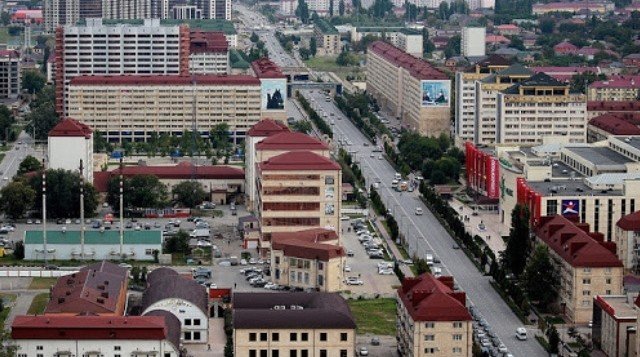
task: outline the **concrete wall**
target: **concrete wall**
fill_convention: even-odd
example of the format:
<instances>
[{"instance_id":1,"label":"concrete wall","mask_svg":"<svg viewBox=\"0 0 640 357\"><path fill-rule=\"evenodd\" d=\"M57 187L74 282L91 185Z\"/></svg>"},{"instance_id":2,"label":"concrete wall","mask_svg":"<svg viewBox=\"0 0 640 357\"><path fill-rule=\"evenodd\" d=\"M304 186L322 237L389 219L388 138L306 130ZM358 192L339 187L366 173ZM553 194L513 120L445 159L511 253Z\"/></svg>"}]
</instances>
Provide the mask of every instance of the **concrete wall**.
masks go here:
<instances>
[{"instance_id":1,"label":"concrete wall","mask_svg":"<svg viewBox=\"0 0 640 357\"><path fill-rule=\"evenodd\" d=\"M260 350L268 350L271 357L271 351L279 350L281 356L289 356L289 350L298 350L298 356L301 356L300 350L307 350L309 357L320 357L320 350L327 350L327 356L340 356L340 350L346 350L346 357L353 357L355 352L355 331L348 329L259 329L252 330L248 329L234 329L234 355L248 357L251 349L256 350L256 356L260 356ZM308 333L308 341L301 341L301 333ZM327 333L327 341L320 341L320 333ZM249 341L250 333L256 333L256 341ZM290 341L290 333L296 333L297 341ZM340 341L341 333L347 333L347 341ZM267 341L260 341L261 333L266 333ZM274 341L273 336L274 332L279 335L278 341Z\"/></svg>"}]
</instances>

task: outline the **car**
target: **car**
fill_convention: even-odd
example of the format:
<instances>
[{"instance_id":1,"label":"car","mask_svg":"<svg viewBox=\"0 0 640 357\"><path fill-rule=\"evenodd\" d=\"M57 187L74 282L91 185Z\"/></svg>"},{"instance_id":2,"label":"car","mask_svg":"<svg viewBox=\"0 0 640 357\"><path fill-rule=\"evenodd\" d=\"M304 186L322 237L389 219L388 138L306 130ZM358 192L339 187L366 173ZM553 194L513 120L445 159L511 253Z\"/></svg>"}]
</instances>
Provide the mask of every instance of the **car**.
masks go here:
<instances>
[{"instance_id":1,"label":"car","mask_svg":"<svg viewBox=\"0 0 640 357\"><path fill-rule=\"evenodd\" d=\"M257 259L253 258L250 258L249 260L249 264L254 265L258 263Z\"/></svg>"},{"instance_id":2,"label":"car","mask_svg":"<svg viewBox=\"0 0 640 357\"><path fill-rule=\"evenodd\" d=\"M371 345L375 346L379 346L380 344L380 339L377 337L373 337L371 340Z\"/></svg>"},{"instance_id":3,"label":"car","mask_svg":"<svg viewBox=\"0 0 640 357\"><path fill-rule=\"evenodd\" d=\"M482 232L486 231L486 227L484 223L480 223L479 225L478 223L478 230Z\"/></svg>"},{"instance_id":4,"label":"car","mask_svg":"<svg viewBox=\"0 0 640 357\"><path fill-rule=\"evenodd\" d=\"M371 153L370 156L370 158L375 158L375 154L373 153Z\"/></svg>"},{"instance_id":5,"label":"car","mask_svg":"<svg viewBox=\"0 0 640 357\"><path fill-rule=\"evenodd\" d=\"M476 337L480 340L485 339L487 337L486 333L482 330L481 330L476 333Z\"/></svg>"},{"instance_id":6,"label":"car","mask_svg":"<svg viewBox=\"0 0 640 357\"><path fill-rule=\"evenodd\" d=\"M57 219L56 222L56 224L63 224L64 222L64 220L62 219Z\"/></svg>"},{"instance_id":7,"label":"car","mask_svg":"<svg viewBox=\"0 0 640 357\"><path fill-rule=\"evenodd\" d=\"M352 270L352 269L349 265L345 265L343 269L345 273L346 272L351 272Z\"/></svg>"},{"instance_id":8,"label":"car","mask_svg":"<svg viewBox=\"0 0 640 357\"><path fill-rule=\"evenodd\" d=\"M248 264L248 263L246 259L241 259L240 261L240 265L245 266Z\"/></svg>"},{"instance_id":9,"label":"car","mask_svg":"<svg viewBox=\"0 0 640 357\"><path fill-rule=\"evenodd\" d=\"M128 222L125 224L125 228L129 229L133 228L133 224L132 222Z\"/></svg>"},{"instance_id":10,"label":"car","mask_svg":"<svg viewBox=\"0 0 640 357\"><path fill-rule=\"evenodd\" d=\"M359 356L369 356L369 352L367 348L363 346L359 348L358 351L357 350Z\"/></svg>"},{"instance_id":11,"label":"car","mask_svg":"<svg viewBox=\"0 0 640 357\"><path fill-rule=\"evenodd\" d=\"M347 279L345 281L347 285L364 285L363 281L356 277L347 277Z\"/></svg>"},{"instance_id":12,"label":"car","mask_svg":"<svg viewBox=\"0 0 640 357\"><path fill-rule=\"evenodd\" d=\"M274 289L274 286L275 288L277 284L270 282L266 283L263 287L264 289L268 289L270 290Z\"/></svg>"},{"instance_id":13,"label":"car","mask_svg":"<svg viewBox=\"0 0 640 357\"><path fill-rule=\"evenodd\" d=\"M500 343L498 347L498 351L502 353L507 353L508 351L507 347L502 343Z\"/></svg>"},{"instance_id":14,"label":"car","mask_svg":"<svg viewBox=\"0 0 640 357\"><path fill-rule=\"evenodd\" d=\"M38 219L37 218L34 222L34 224L41 224L41 221Z\"/></svg>"},{"instance_id":15,"label":"car","mask_svg":"<svg viewBox=\"0 0 640 357\"><path fill-rule=\"evenodd\" d=\"M71 219L67 219L63 222L67 225L68 225L72 223Z\"/></svg>"},{"instance_id":16,"label":"car","mask_svg":"<svg viewBox=\"0 0 640 357\"><path fill-rule=\"evenodd\" d=\"M80 219L75 219L74 222L74 224L80 224L81 223Z\"/></svg>"},{"instance_id":17,"label":"car","mask_svg":"<svg viewBox=\"0 0 640 357\"><path fill-rule=\"evenodd\" d=\"M381 155L379 155L378 158L379 160L383 160L383 156Z\"/></svg>"},{"instance_id":18,"label":"car","mask_svg":"<svg viewBox=\"0 0 640 357\"><path fill-rule=\"evenodd\" d=\"M160 228L160 223L158 222L154 222L153 226L155 227L153 228Z\"/></svg>"},{"instance_id":19,"label":"car","mask_svg":"<svg viewBox=\"0 0 640 357\"><path fill-rule=\"evenodd\" d=\"M390 269L379 269L378 272L379 275L392 275L395 273Z\"/></svg>"},{"instance_id":20,"label":"car","mask_svg":"<svg viewBox=\"0 0 640 357\"><path fill-rule=\"evenodd\" d=\"M459 245L454 243L452 246L452 249L456 250L460 249Z\"/></svg>"},{"instance_id":21,"label":"car","mask_svg":"<svg viewBox=\"0 0 640 357\"><path fill-rule=\"evenodd\" d=\"M527 340L527 333L526 328L522 327L518 327L516 330L516 337L517 339L522 341Z\"/></svg>"},{"instance_id":22,"label":"car","mask_svg":"<svg viewBox=\"0 0 640 357\"><path fill-rule=\"evenodd\" d=\"M422 215L423 213L423 209L420 207L416 207L415 210L415 215Z\"/></svg>"},{"instance_id":23,"label":"car","mask_svg":"<svg viewBox=\"0 0 640 357\"><path fill-rule=\"evenodd\" d=\"M28 224L33 224L33 221L30 219L29 219L25 222Z\"/></svg>"},{"instance_id":24,"label":"car","mask_svg":"<svg viewBox=\"0 0 640 357\"><path fill-rule=\"evenodd\" d=\"M127 263L120 263L119 266L126 269L132 269L132 265Z\"/></svg>"},{"instance_id":25,"label":"car","mask_svg":"<svg viewBox=\"0 0 640 357\"><path fill-rule=\"evenodd\" d=\"M47 265L46 267L45 265L45 270L59 270L59 267L55 265Z\"/></svg>"},{"instance_id":26,"label":"car","mask_svg":"<svg viewBox=\"0 0 640 357\"><path fill-rule=\"evenodd\" d=\"M347 250L347 256L350 257L354 257L355 253L354 254L353 250Z\"/></svg>"},{"instance_id":27,"label":"car","mask_svg":"<svg viewBox=\"0 0 640 357\"><path fill-rule=\"evenodd\" d=\"M491 345L491 343L489 339L485 338L484 338L480 340L480 345L483 347L487 347L488 349Z\"/></svg>"}]
</instances>

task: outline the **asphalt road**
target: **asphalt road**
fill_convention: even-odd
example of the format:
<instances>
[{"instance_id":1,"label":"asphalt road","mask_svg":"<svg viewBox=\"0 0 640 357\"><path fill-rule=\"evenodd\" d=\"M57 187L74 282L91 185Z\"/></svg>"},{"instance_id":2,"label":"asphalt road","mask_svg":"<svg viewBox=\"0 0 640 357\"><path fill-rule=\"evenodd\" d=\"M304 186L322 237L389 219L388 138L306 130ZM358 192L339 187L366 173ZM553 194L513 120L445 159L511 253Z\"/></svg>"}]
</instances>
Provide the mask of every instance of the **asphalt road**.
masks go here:
<instances>
[{"instance_id":1,"label":"asphalt road","mask_svg":"<svg viewBox=\"0 0 640 357\"><path fill-rule=\"evenodd\" d=\"M19 135L12 148L6 152L4 159L0 163L0 172L2 172L0 182L0 188L2 188L8 184L17 173L19 165L26 156L31 155L41 159L42 155L35 150L33 144L33 139L23 131Z\"/></svg>"}]
</instances>

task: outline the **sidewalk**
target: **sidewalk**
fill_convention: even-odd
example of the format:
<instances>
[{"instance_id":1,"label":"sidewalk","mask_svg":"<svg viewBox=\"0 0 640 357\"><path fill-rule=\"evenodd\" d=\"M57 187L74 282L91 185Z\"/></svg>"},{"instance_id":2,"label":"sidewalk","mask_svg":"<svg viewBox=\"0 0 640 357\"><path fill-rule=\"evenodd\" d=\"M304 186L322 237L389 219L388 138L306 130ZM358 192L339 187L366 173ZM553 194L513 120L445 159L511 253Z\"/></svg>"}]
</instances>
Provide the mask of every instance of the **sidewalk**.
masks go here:
<instances>
[{"instance_id":1,"label":"sidewalk","mask_svg":"<svg viewBox=\"0 0 640 357\"><path fill-rule=\"evenodd\" d=\"M400 261L404 259L398 248L392 240L385 228L382 224L380 218L376 216L369 222L372 222L373 226L378 230L380 237L384 239L388 248L388 252L394 260ZM398 265L404 276L409 277L413 277L414 275L412 271L408 265L402 263Z\"/></svg>"},{"instance_id":2,"label":"sidewalk","mask_svg":"<svg viewBox=\"0 0 640 357\"><path fill-rule=\"evenodd\" d=\"M473 209L458 200L454 197L451 201L450 206L455 209L463 220L466 215L468 221L464 222L466 231L467 231L473 236L477 235L481 237L484 242L488 245L497 257L498 253L506 248L505 243L502 238L502 234L507 236L508 232L502 232L502 225L499 220L499 213L489 213L480 211L477 216L472 216ZM479 227L481 222L484 226L484 230L481 231Z\"/></svg>"}]
</instances>

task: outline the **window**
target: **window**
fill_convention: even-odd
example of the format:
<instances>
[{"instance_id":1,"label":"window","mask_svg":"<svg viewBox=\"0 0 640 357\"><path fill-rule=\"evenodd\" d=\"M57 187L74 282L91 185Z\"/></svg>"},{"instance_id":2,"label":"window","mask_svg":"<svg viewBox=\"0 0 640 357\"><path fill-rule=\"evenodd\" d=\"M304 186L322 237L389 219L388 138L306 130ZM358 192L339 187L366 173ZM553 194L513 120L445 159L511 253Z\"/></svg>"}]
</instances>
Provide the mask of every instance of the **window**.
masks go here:
<instances>
[{"instance_id":1,"label":"window","mask_svg":"<svg viewBox=\"0 0 640 357\"><path fill-rule=\"evenodd\" d=\"M197 331L195 332L193 332L193 340L199 341L201 338L201 333Z\"/></svg>"},{"instance_id":2,"label":"window","mask_svg":"<svg viewBox=\"0 0 640 357\"><path fill-rule=\"evenodd\" d=\"M320 357L328 357L327 352L328 351L323 349L321 350L320 351Z\"/></svg>"},{"instance_id":3,"label":"window","mask_svg":"<svg viewBox=\"0 0 640 357\"><path fill-rule=\"evenodd\" d=\"M114 354L114 357L121 357L121 355L119 354Z\"/></svg>"},{"instance_id":4,"label":"window","mask_svg":"<svg viewBox=\"0 0 640 357\"><path fill-rule=\"evenodd\" d=\"M591 268L587 267L585 267L584 269L583 267L583 272L585 273L589 273L591 272Z\"/></svg>"},{"instance_id":5,"label":"window","mask_svg":"<svg viewBox=\"0 0 640 357\"><path fill-rule=\"evenodd\" d=\"M347 341L348 339L348 334L346 333L341 333L340 336L340 341Z\"/></svg>"},{"instance_id":6,"label":"window","mask_svg":"<svg viewBox=\"0 0 640 357\"><path fill-rule=\"evenodd\" d=\"M40 353L36 354L36 357L44 357L44 355Z\"/></svg>"},{"instance_id":7,"label":"window","mask_svg":"<svg viewBox=\"0 0 640 357\"><path fill-rule=\"evenodd\" d=\"M587 278L586 278L582 280L583 284L589 284L591 283L591 279Z\"/></svg>"},{"instance_id":8,"label":"window","mask_svg":"<svg viewBox=\"0 0 640 357\"><path fill-rule=\"evenodd\" d=\"M41 345L37 346L36 345L36 350L43 350L43 346ZM119 347L119 346L115 346L118 347L118 349L115 350L119 350Z\"/></svg>"},{"instance_id":9,"label":"window","mask_svg":"<svg viewBox=\"0 0 640 357\"><path fill-rule=\"evenodd\" d=\"M297 357L297 350L290 350L289 356L292 357Z\"/></svg>"},{"instance_id":10,"label":"window","mask_svg":"<svg viewBox=\"0 0 640 357\"><path fill-rule=\"evenodd\" d=\"M323 286L324 284L324 276L322 275L318 275L318 284L319 286Z\"/></svg>"},{"instance_id":11,"label":"window","mask_svg":"<svg viewBox=\"0 0 640 357\"><path fill-rule=\"evenodd\" d=\"M611 278L607 278L606 280L606 284L611 284L612 281Z\"/></svg>"},{"instance_id":12,"label":"window","mask_svg":"<svg viewBox=\"0 0 640 357\"><path fill-rule=\"evenodd\" d=\"M153 255L153 249L145 249L145 255Z\"/></svg>"},{"instance_id":13,"label":"window","mask_svg":"<svg viewBox=\"0 0 640 357\"><path fill-rule=\"evenodd\" d=\"M347 351L348 350L343 349L341 350L340 351L340 357L346 357L348 356Z\"/></svg>"},{"instance_id":14,"label":"window","mask_svg":"<svg viewBox=\"0 0 640 357\"><path fill-rule=\"evenodd\" d=\"M433 322L426 322L425 324L425 328L433 328L435 327L435 323Z\"/></svg>"},{"instance_id":15,"label":"window","mask_svg":"<svg viewBox=\"0 0 640 357\"><path fill-rule=\"evenodd\" d=\"M275 349L276 350L272 350L272 357L279 357L279 350Z\"/></svg>"},{"instance_id":16,"label":"window","mask_svg":"<svg viewBox=\"0 0 640 357\"><path fill-rule=\"evenodd\" d=\"M268 334L266 333L260 333L260 341L267 341L268 339Z\"/></svg>"},{"instance_id":17,"label":"window","mask_svg":"<svg viewBox=\"0 0 640 357\"><path fill-rule=\"evenodd\" d=\"M254 349L250 350L249 351L249 357L257 357L257 353L256 350L252 350Z\"/></svg>"},{"instance_id":18,"label":"window","mask_svg":"<svg viewBox=\"0 0 640 357\"><path fill-rule=\"evenodd\" d=\"M275 264L280 264L280 257L275 257Z\"/></svg>"},{"instance_id":19,"label":"window","mask_svg":"<svg viewBox=\"0 0 640 357\"><path fill-rule=\"evenodd\" d=\"M268 350L260 350L260 357L268 357Z\"/></svg>"},{"instance_id":20,"label":"window","mask_svg":"<svg viewBox=\"0 0 640 357\"><path fill-rule=\"evenodd\" d=\"M453 322L453 327L456 328L462 328L463 324L462 322Z\"/></svg>"},{"instance_id":21,"label":"window","mask_svg":"<svg viewBox=\"0 0 640 357\"><path fill-rule=\"evenodd\" d=\"M453 336L453 340L459 341L462 340L462 334L454 334Z\"/></svg>"},{"instance_id":22,"label":"window","mask_svg":"<svg viewBox=\"0 0 640 357\"><path fill-rule=\"evenodd\" d=\"M436 348L425 348L424 351L425 354L434 354L436 352Z\"/></svg>"},{"instance_id":23,"label":"window","mask_svg":"<svg viewBox=\"0 0 640 357\"><path fill-rule=\"evenodd\" d=\"M186 341L190 341L192 339L191 334L192 333L188 331L184 333L184 340Z\"/></svg>"},{"instance_id":24,"label":"window","mask_svg":"<svg viewBox=\"0 0 640 357\"><path fill-rule=\"evenodd\" d=\"M309 357L308 350L301 350L301 357Z\"/></svg>"},{"instance_id":25,"label":"window","mask_svg":"<svg viewBox=\"0 0 640 357\"><path fill-rule=\"evenodd\" d=\"M320 341L327 341L327 333L320 333L320 338L319 336Z\"/></svg>"},{"instance_id":26,"label":"window","mask_svg":"<svg viewBox=\"0 0 640 357\"><path fill-rule=\"evenodd\" d=\"M590 290L583 290L582 293L583 296L590 296Z\"/></svg>"},{"instance_id":27,"label":"window","mask_svg":"<svg viewBox=\"0 0 640 357\"><path fill-rule=\"evenodd\" d=\"M121 351L121 346L114 346L114 351ZM41 350L42 348L41 347L43 346L37 346L41 348L38 348Z\"/></svg>"},{"instance_id":28,"label":"window","mask_svg":"<svg viewBox=\"0 0 640 357\"><path fill-rule=\"evenodd\" d=\"M164 357L171 357L171 353L166 353L165 352Z\"/></svg>"},{"instance_id":29,"label":"window","mask_svg":"<svg viewBox=\"0 0 640 357\"><path fill-rule=\"evenodd\" d=\"M301 333L301 341L308 341L308 333Z\"/></svg>"},{"instance_id":30,"label":"window","mask_svg":"<svg viewBox=\"0 0 640 357\"><path fill-rule=\"evenodd\" d=\"M324 268L324 263L322 262L318 262L318 268L319 270L323 270Z\"/></svg>"},{"instance_id":31,"label":"window","mask_svg":"<svg viewBox=\"0 0 640 357\"><path fill-rule=\"evenodd\" d=\"M297 341L297 333L290 333L290 341Z\"/></svg>"},{"instance_id":32,"label":"window","mask_svg":"<svg viewBox=\"0 0 640 357\"><path fill-rule=\"evenodd\" d=\"M435 335L429 334L430 335L425 335L424 338L425 341L434 341L435 339Z\"/></svg>"},{"instance_id":33,"label":"window","mask_svg":"<svg viewBox=\"0 0 640 357\"><path fill-rule=\"evenodd\" d=\"M272 333L272 341L277 341L275 342L279 341L279 333Z\"/></svg>"},{"instance_id":34,"label":"window","mask_svg":"<svg viewBox=\"0 0 640 357\"><path fill-rule=\"evenodd\" d=\"M255 333L249 333L249 341L253 342L257 340L257 334Z\"/></svg>"},{"instance_id":35,"label":"window","mask_svg":"<svg viewBox=\"0 0 640 357\"><path fill-rule=\"evenodd\" d=\"M462 348L460 347L454 347L452 352L455 354L459 354L462 353Z\"/></svg>"},{"instance_id":36,"label":"window","mask_svg":"<svg viewBox=\"0 0 640 357\"><path fill-rule=\"evenodd\" d=\"M200 326L200 319L193 319L193 325L198 326Z\"/></svg>"},{"instance_id":37,"label":"window","mask_svg":"<svg viewBox=\"0 0 640 357\"><path fill-rule=\"evenodd\" d=\"M190 319L185 319L185 326L191 326L192 324L192 320Z\"/></svg>"}]
</instances>

